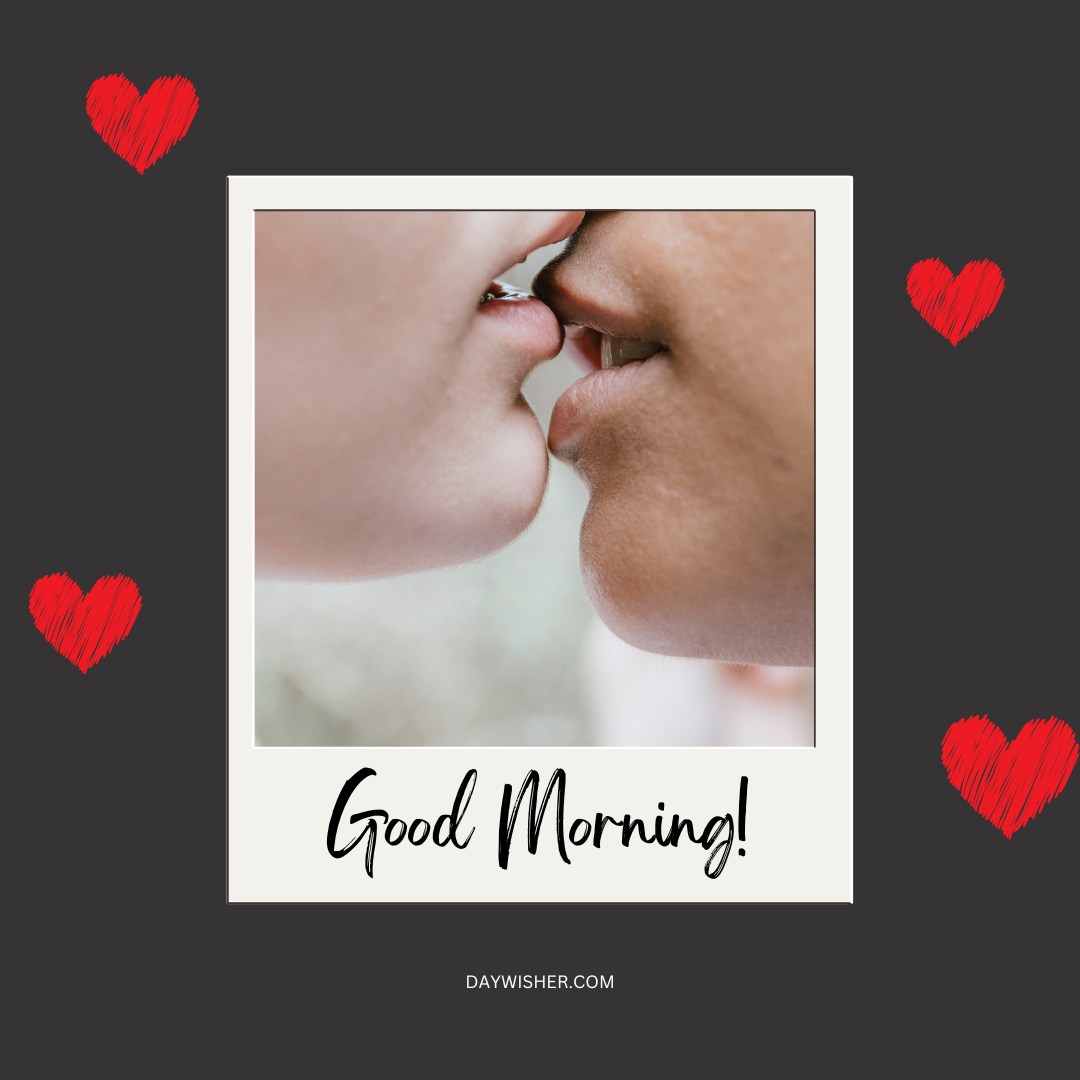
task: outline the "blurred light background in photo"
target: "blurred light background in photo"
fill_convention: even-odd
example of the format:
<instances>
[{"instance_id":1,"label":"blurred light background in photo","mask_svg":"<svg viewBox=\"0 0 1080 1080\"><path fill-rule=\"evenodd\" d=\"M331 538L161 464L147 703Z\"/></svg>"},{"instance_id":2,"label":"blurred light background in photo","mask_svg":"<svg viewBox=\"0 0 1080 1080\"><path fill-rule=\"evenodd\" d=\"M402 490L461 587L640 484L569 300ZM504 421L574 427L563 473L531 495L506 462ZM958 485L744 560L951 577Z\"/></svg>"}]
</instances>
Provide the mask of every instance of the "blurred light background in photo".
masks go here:
<instances>
[{"instance_id":1,"label":"blurred light background in photo","mask_svg":"<svg viewBox=\"0 0 1080 1080\"><path fill-rule=\"evenodd\" d=\"M813 674L809 669L758 668L650 655L623 643L595 618L585 595L578 569L578 530L587 502L586 488L569 466L552 460L545 502L530 529L502 552L466 566L362 583L255 582L255 671L256 743L264 746L465 745L491 746L658 745L813 746ZM562 355L534 370L523 389L545 432L555 400L582 371ZM503 279L526 290L539 269L561 249L561 244L536 251Z\"/></svg>"}]
</instances>

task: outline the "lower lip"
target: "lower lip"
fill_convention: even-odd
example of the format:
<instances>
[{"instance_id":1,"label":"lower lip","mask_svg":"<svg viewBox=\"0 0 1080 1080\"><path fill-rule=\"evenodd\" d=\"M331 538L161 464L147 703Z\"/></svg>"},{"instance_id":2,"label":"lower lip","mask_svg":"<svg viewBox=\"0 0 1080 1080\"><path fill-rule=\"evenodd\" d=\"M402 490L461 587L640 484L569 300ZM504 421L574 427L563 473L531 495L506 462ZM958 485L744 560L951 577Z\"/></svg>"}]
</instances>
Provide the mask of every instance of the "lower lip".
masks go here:
<instances>
[{"instance_id":1,"label":"lower lip","mask_svg":"<svg viewBox=\"0 0 1080 1080\"><path fill-rule=\"evenodd\" d=\"M522 379L538 364L559 354L563 340L563 330L553 311L537 297L529 296L523 298L510 298L489 300L478 305L477 316L499 339L497 347L510 357L522 374Z\"/></svg>"},{"instance_id":2,"label":"lower lip","mask_svg":"<svg viewBox=\"0 0 1080 1080\"><path fill-rule=\"evenodd\" d=\"M633 361L621 366L596 370L573 383L557 400L551 418L549 433L549 447L556 456L573 462L579 456L585 439L592 433L606 427L628 411L645 409L650 398L657 393L658 382L663 378L668 365L663 357L652 357L646 360Z\"/></svg>"}]
</instances>

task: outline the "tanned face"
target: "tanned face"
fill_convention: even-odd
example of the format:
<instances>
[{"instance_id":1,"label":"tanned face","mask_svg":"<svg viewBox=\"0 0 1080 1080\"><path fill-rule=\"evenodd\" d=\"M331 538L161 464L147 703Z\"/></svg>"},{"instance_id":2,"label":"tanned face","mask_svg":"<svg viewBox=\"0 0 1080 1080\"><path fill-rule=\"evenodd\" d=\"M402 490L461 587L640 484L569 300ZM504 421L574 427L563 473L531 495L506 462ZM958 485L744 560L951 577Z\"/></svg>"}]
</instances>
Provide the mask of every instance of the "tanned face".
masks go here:
<instances>
[{"instance_id":1,"label":"tanned face","mask_svg":"<svg viewBox=\"0 0 1080 1080\"><path fill-rule=\"evenodd\" d=\"M628 642L650 651L758 664L809 665L813 663L814 514L813 473L813 218L810 212L629 212L590 213L566 252L544 270L533 287L567 325L568 340L592 371L568 390L556 405L548 441L555 455L574 466L590 488L590 500L581 531L581 561L587 592L606 623Z\"/></svg>"}]
</instances>

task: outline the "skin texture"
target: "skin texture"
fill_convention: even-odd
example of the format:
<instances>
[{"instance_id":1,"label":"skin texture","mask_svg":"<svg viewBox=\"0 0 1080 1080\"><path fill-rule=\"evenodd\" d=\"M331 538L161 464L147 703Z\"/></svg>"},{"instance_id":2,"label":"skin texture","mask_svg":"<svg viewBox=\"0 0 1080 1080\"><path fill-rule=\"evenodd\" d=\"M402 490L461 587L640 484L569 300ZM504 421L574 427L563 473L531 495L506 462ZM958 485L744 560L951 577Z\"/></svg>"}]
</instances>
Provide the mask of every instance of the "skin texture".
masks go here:
<instances>
[{"instance_id":1,"label":"skin texture","mask_svg":"<svg viewBox=\"0 0 1080 1080\"><path fill-rule=\"evenodd\" d=\"M383 576L467 561L494 551L516 537L533 519L545 489L548 458L543 434L519 391L533 365L558 353L562 331L551 312L534 299L500 311L479 309L478 298L493 279L542 243L564 238L582 215L550 212L261 212L256 213L255 239L256 445L256 570L262 576L337 579Z\"/></svg>"},{"instance_id":2,"label":"skin texture","mask_svg":"<svg viewBox=\"0 0 1080 1080\"><path fill-rule=\"evenodd\" d=\"M552 422L551 449L577 469L591 490L581 534L581 561L586 588L601 617L624 641L654 652L755 664L804 666L813 664L814 539L813 444L813 222L810 212L591 212L565 253L543 271L533 286L564 321L664 345L661 352L637 365L587 378L563 396Z\"/></svg>"}]
</instances>

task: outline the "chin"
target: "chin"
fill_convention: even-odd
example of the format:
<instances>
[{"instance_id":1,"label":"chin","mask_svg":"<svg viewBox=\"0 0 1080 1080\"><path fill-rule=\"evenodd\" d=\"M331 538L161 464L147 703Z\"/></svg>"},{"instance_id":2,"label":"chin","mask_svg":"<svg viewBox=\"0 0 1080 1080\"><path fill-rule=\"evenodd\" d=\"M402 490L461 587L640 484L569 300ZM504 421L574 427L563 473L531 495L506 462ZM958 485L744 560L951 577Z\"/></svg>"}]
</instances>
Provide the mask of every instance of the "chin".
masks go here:
<instances>
[{"instance_id":1,"label":"chin","mask_svg":"<svg viewBox=\"0 0 1080 1080\"><path fill-rule=\"evenodd\" d=\"M746 574L736 566L694 556L693 546L672 543L672 537L649 534L645 528L630 529L622 518L610 523L590 505L583 524L581 538L581 572L589 599L601 619L621 640L644 651L670 656L766 666L812 667L814 658L813 589L804 583L780 588L749 588Z\"/></svg>"},{"instance_id":2,"label":"chin","mask_svg":"<svg viewBox=\"0 0 1080 1080\"><path fill-rule=\"evenodd\" d=\"M802 634L792 635L789 624L769 627L769 620L756 617L747 618L737 609L726 610L718 606L710 612L687 611L668 602L653 605L637 591L616 591L604 586L602 574L583 566L588 596L600 618L623 641L646 652L690 659L710 659L730 663L762 666L811 667L814 663L812 627Z\"/></svg>"},{"instance_id":3,"label":"chin","mask_svg":"<svg viewBox=\"0 0 1080 1080\"><path fill-rule=\"evenodd\" d=\"M398 568L397 573L446 567L470 562L492 555L512 542L531 525L543 502L548 476L548 456L545 437L532 411L523 400L497 421L475 422L471 439L463 443L459 440L438 462L430 462L422 486L413 492L415 522L408 537L398 537L400 551L411 549L414 565Z\"/></svg>"},{"instance_id":4,"label":"chin","mask_svg":"<svg viewBox=\"0 0 1080 1080\"><path fill-rule=\"evenodd\" d=\"M521 398L520 405L501 427L501 437L483 450L479 465L475 465L463 482L474 490L472 497L463 501L463 505L472 504L473 511L461 524L474 550L468 558L475 558L494 553L512 542L530 526L539 511L546 491L549 462L546 439L533 413Z\"/></svg>"},{"instance_id":5,"label":"chin","mask_svg":"<svg viewBox=\"0 0 1080 1080\"><path fill-rule=\"evenodd\" d=\"M275 517L256 509L256 575L260 577L332 581L365 580L443 568L480 559L505 547L533 523L546 491L548 464L546 441L534 415L523 402L498 423L476 424L472 442L443 443L438 456L418 460L402 470L375 500L359 491L313 513Z\"/></svg>"}]
</instances>

